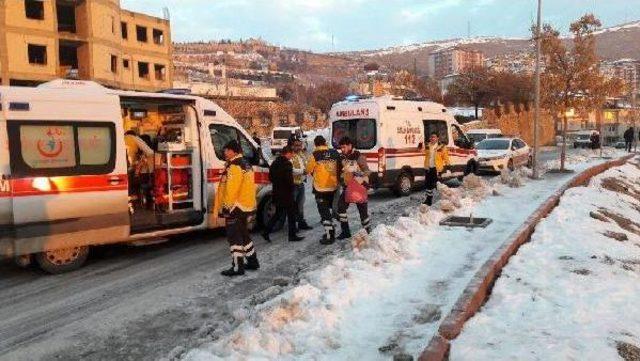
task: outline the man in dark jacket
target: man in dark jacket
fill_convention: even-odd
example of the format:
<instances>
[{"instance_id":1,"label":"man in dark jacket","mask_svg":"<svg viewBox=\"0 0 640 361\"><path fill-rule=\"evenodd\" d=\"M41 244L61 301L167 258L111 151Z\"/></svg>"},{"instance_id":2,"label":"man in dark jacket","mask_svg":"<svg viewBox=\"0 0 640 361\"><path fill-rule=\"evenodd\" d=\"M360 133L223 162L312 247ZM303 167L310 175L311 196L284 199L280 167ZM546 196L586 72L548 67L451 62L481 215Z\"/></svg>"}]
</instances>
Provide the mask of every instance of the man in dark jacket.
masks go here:
<instances>
[{"instance_id":1,"label":"man in dark jacket","mask_svg":"<svg viewBox=\"0 0 640 361\"><path fill-rule=\"evenodd\" d=\"M290 146L285 146L280 154L271 165L269 173L273 188L272 199L276 208L276 213L269 221L262 234L264 239L270 242L269 234L273 231L274 225L286 215L288 226L288 233L289 241L294 242L300 241L304 238L297 235L297 206L295 202L294 193L293 166L291 162L294 152Z\"/></svg>"},{"instance_id":2,"label":"man in dark jacket","mask_svg":"<svg viewBox=\"0 0 640 361\"><path fill-rule=\"evenodd\" d=\"M600 138L599 133L594 131L591 135L590 137L591 147L594 151L595 150L600 148Z\"/></svg>"},{"instance_id":3,"label":"man in dark jacket","mask_svg":"<svg viewBox=\"0 0 640 361\"><path fill-rule=\"evenodd\" d=\"M634 138L634 129L633 127L629 127L625 132L623 138L624 136L625 143L625 147L628 152L631 152L631 150Z\"/></svg>"}]
</instances>

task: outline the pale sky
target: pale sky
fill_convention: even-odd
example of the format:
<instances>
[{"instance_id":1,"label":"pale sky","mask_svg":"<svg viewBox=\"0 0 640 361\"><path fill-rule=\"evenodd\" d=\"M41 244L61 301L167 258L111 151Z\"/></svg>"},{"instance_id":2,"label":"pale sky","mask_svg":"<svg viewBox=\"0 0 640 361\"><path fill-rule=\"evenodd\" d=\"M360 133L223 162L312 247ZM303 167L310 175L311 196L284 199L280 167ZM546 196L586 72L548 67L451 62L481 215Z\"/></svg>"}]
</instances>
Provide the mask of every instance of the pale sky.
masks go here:
<instances>
[{"instance_id":1,"label":"pale sky","mask_svg":"<svg viewBox=\"0 0 640 361\"><path fill-rule=\"evenodd\" d=\"M162 8L166 6L171 14L173 41L186 41L251 38L260 37L274 44L322 52L333 51L373 49L433 40L440 40L467 36L468 21L471 21L471 36L482 36L526 37L535 15L536 0L262 0L120 0L123 8L162 17ZM640 19L640 0L544 0L544 19L567 32L569 23L587 12L594 12L602 21L605 27Z\"/></svg>"}]
</instances>

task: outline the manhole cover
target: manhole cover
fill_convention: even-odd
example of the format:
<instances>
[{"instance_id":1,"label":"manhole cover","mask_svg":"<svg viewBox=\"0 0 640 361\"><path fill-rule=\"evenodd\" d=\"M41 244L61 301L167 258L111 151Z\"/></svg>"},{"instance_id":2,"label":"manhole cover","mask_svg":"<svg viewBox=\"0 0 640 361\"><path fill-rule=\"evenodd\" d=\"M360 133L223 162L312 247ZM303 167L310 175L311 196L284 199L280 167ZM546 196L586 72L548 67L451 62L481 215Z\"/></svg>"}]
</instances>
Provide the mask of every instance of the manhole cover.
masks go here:
<instances>
[{"instance_id":1,"label":"manhole cover","mask_svg":"<svg viewBox=\"0 0 640 361\"><path fill-rule=\"evenodd\" d=\"M488 218L465 217L455 216L449 216L440 222L440 225L446 226L459 227L484 228L488 226L492 221L492 219Z\"/></svg>"}]
</instances>

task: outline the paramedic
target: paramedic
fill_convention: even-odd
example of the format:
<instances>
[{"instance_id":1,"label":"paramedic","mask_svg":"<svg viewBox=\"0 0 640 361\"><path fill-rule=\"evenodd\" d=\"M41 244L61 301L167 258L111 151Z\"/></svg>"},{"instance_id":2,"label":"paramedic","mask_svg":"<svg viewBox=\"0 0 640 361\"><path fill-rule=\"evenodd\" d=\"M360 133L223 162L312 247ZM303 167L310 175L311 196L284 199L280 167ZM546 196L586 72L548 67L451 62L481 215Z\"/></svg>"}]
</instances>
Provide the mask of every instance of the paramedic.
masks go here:
<instances>
[{"instance_id":1,"label":"paramedic","mask_svg":"<svg viewBox=\"0 0 640 361\"><path fill-rule=\"evenodd\" d=\"M307 174L311 175L314 179L313 186L313 190L325 233L320 242L322 244L331 244L335 242L335 229L333 221L333 204L336 191L338 187L338 175L340 171L340 154L334 149L329 149L326 140L323 136L317 136L314 140L315 149L307 165Z\"/></svg>"},{"instance_id":2,"label":"paramedic","mask_svg":"<svg viewBox=\"0 0 640 361\"><path fill-rule=\"evenodd\" d=\"M445 166L449 165L449 157L446 145L440 144L437 132L434 132L430 134L429 142L425 148L425 167L426 197L424 204L431 206L433 202L433 198L435 193L439 174L444 171Z\"/></svg>"},{"instance_id":3,"label":"paramedic","mask_svg":"<svg viewBox=\"0 0 640 361\"><path fill-rule=\"evenodd\" d=\"M259 270L259 264L253 243L250 238L248 227L248 216L256 210L256 187L251 164L243 157L241 146L237 141L233 140L224 146L223 150L226 161L225 168L216 196L221 197L217 203L221 205L221 216L226 218L226 231L232 258L232 267L220 273L228 277L243 275L246 270Z\"/></svg>"},{"instance_id":4,"label":"paramedic","mask_svg":"<svg viewBox=\"0 0 640 361\"><path fill-rule=\"evenodd\" d=\"M139 138L134 131L130 130L125 133L124 137L127 155L129 183L133 186L129 187L130 195L135 195L140 203L150 206L153 204L151 192L151 174L153 173L154 165L155 153L151 147L140 137Z\"/></svg>"}]
</instances>

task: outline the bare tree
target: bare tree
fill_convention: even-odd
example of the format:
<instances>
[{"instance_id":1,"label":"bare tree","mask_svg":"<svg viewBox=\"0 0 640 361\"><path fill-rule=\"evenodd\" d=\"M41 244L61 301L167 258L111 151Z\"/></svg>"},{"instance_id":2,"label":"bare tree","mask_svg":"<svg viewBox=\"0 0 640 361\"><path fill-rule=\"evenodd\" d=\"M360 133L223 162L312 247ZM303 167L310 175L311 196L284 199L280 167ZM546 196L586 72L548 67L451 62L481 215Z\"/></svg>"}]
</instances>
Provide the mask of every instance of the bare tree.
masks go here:
<instances>
[{"instance_id":1,"label":"bare tree","mask_svg":"<svg viewBox=\"0 0 640 361\"><path fill-rule=\"evenodd\" d=\"M337 102L344 99L348 94L348 87L342 83L331 81L322 84L315 88L310 88L309 93L312 105L327 114L332 105Z\"/></svg>"},{"instance_id":2,"label":"bare tree","mask_svg":"<svg viewBox=\"0 0 640 361\"><path fill-rule=\"evenodd\" d=\"M475 110L475 118L478 119L478 109L482 106L489 105L494 94L494 89L492 85L492 75L490 71L483 67L474 67L457 76L454 82L447 88L447 96L454 101L458 103L468 104L474 106Z\"/></svg>"},{"instance_id":3,"label":"bare tree","mask_svg":"<svg viewBox=\"0 0 640 361\"><path fill-rule=\"evenodd\" d=\"M565 171L566 153L566 142L568 123L567 112L572 109L579 111L589 110L596 103L610 92L610 88L606 86L604 78L599 74L598 63L598 58L596 54L596 40L593 32L601 27L601 22L592 14L586 14L570 25L570 30L573 37L571 46L567 47L560 38L560 32L548 24L544 25L541 35L541 48L545 69L541 76L542 82L541 98L543 106L562 117L562 144L560 169Z\"/></svg>"}]
</instances>

